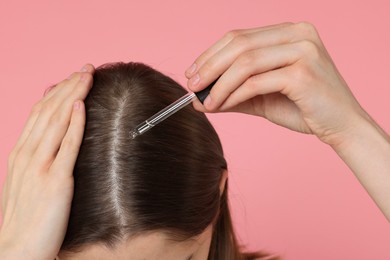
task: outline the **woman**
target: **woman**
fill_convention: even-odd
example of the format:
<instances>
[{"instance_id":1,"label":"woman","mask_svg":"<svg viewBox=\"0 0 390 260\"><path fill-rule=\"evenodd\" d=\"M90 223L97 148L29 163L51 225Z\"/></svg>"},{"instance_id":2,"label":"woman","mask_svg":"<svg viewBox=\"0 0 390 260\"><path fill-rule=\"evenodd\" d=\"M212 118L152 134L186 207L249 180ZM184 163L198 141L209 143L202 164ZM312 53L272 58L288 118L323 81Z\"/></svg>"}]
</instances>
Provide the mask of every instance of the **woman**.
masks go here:
<instances>
[{"instance_id":1,"label":"woman","mask_svg":"<svg viewBox=\"0 0 390 260\"><path fill-rule=\"evenodd\" d=\"M266 256L266 253L241 254L232 226L226 191L227 166L218 136L204 114L189 106L148 133L132 139L129 132L151 114L187 93L178 83L147 66L139 63L114 63L104 65L94 70L90 65L85 68L94 72L92 87L89 91L92 81L89 73L77 73L55 87L47 94L37 122L41 121L46 125L40 134L42 139L37 146L35 154L31 156L32 163L40 161L40 165L46 165L52 155L46 147L52 136L60 133L56 127L65 123L61 115L67 109L67 99L78 92L88 95L85 100L86 123L82 142L73 171L66 171L69 175L58 184L52 184L54 188L70 196L72 200L67 227L61 222L56 223L66 231L61 247L56 249L59 259L244 259ZM41 218L38 223L31 223L37 230L44 229L42 221L47 223L64 216L51 216L50 212L44 212L49 219ZM71 91L62 102L58 100L62 92ZM33 249L23 248L24 255L34 255ZM67 158L67 153L59 151L57 158ZM61 148L74 141L63 139ZM54 235L52 230L46 239L62 232L58 229ZM47 190L51 184L41 183ZM39 255L39 259L50 258L45 255ZM22 178L27 181L34 173ZM18 162L14 162L15 168L22 165ZM73 198L71 192L73 182L74 188ZM52 214L64 214L63 210ZM37 207L36 202L28 204ZM35 173L42 174L43 169ZM9 220L5 219L5 228Z\"/></svg>"},{"instance_id":2,"label":"woman","mask_svg":"<svg viewBox=\"0 0 390 260\"><path fill-rule=\"evenodd\" d=\"M319 139L332 147L352 170L388 219L390 219L390 159L390 138L368 115L357 102L333 64L313 26L306 23L287 24L230 32L204 52L186 72L189 89L199 91L221 75L203 106L198 102L193 105L197 110L205 112L234 111L252 114L264 117L275 123L300 132L315 134ZM53 88L35 107L18 142L10 155L7 181L4 189L3 204L3 224L0 233L0 255L5 258L54 259L63 245L63 250L75 248L84 242L92 244L77 255L78 259L92 257L126 259L184 259L236 259L212 254L226 253L227 244L218 239L214 240L219 221L224 212L223 206L226 174L222 160L212 185L207 182L206 186L215 187L208 197L215 200L208 206L216 211L215 220L210 213L193 233L181 231L192 229L181 223L158 225L158 221L145 221L146 225L127 225L126 219L119 218L119 225L140 232L123 243L121 230L113 233L120 235L107 240L108 250L99 245L99 237L81 238L82 243L70 237L72 226L78 227L77 220L72 217L71 204L73 193L73 170L83 137L85 118L84 101L92 84L93 66L87 65L81 73L77 73ZM179 125L187 119L172 122L178 114L147 133L160 141L145 147L157 149L172 144L166 142L168 136L159 136L157 131L163 132L164 124ZM105 205L111 204L110 208L117 211L116 217L126 216L126 210L119 201L107 201ZM110 141L117 156L127 156L121 152L122 139ZM95 214L106 215L106 223L118 221L105 212L108 208L95 208ZM158 109L153 109L132 120L129 127L142 121ZM75 199L72 210L77 207L78 177L82 177L82 171L76 176L78 161L75 170ZM154 225L160 230L169 227L164 233L148 232L147 228ZM100 232L98 223L91 226L86 234ZM122 132L117 120L113 120L111 126ZM113 190L102 187L95 187L103 194ZM97 152L95 161L104 160L104 156ZM141 199L148 193L140 185ZM121 170L121 165L107 162L110 166ZM121 181L120 177L110 184L116 187ZM88 198L102 198L97 194L88 194ZM215 160L207 162L208 156L201 156L210 166ZM234 245L234 237L228 236L230 245ZM144 208L138 208L130 203L128 208L135 207L141 212ZM116 189L119 198L124 190ZM80 159L84 155L80 149ZM143 212L146 217L150 216L147 212ZM167 156L162 149L161 155ZM186 204L181 210L188 209Z\"/></svg>"}]
</instances>

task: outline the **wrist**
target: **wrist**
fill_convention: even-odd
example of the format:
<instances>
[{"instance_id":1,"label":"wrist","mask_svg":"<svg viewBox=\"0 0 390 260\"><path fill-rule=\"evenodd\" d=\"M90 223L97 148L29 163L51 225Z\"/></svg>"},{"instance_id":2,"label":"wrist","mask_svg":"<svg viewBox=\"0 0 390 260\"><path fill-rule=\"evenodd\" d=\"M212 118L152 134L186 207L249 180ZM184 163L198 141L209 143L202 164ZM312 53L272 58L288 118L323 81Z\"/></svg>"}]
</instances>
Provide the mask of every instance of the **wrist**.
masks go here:
<instances>
[{"instance_id":1,"label":"wrist","mask_svg":"<svg viewBox=\"0 0 390 260\"><path fill-rule=\"evenodd\" d=\"M365 146L367 147L375 145L386 146L390 146L390 137L367 113L363 111L363 113L356 117L354 119L346 130L336 135L331 139L327 143L342 157L343 154L348 153L351 149L355 149L359 146L362 150Z\"/></svg>"},{"instance_id":2,"label":"wrist","mask_svg":"<svg viewBox=\"0 0 390 260\"><path fill-rule=\"evenodd\" d=\"M0 259L10 260L29 259L33 260L37 259L41 260L45 259L50 260L55 258L55 256L47 255L47 252L39 253L36 252L36 250L30 250L24 247L24 243L22 242L14 243L8 242L4 240L0 237Z\"/></svg>"},{"instance_id":3,"label":"wrist","mask_svg":"<svg viewBox=\"0 0 390 260\"><path fill-rule=\"evenodd\" d=\"M351 170L368 193L372 198L388 220L390 222L390 185L389 181L390 173L390 163L389 159L390 151L390 139L388 134L382 129L369 117L362 117L350 131L343 133L343 135L338 136L339 140L331 146Z\"/></svg>"},{"instance_id":4,"label":"wrist","mask_svg":"<svg viewBox=\"0 0 390 260\"><path fill-rule=\"evenodd\" d=\"M55 255L47 251L42 251L41 247L35 244L26 242L27 241L33 242L33 240L18 237L11 233L4 232L6 231L1 229L0 236L0 259L15 260L23 259L40 260L46 260L54 259Z\"/></svg>"}]
</instances>

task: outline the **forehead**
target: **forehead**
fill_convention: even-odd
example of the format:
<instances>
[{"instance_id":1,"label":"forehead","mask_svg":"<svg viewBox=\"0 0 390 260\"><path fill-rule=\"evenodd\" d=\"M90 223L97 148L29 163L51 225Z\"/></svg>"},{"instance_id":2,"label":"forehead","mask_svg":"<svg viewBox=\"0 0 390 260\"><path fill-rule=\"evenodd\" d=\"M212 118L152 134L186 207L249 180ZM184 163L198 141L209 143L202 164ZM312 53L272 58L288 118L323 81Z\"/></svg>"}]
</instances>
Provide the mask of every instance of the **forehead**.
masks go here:
<instances>
[{"instance_id":1,"label":"forehead","mask_svg":"<svg viewBox=\"0 0 390 260\"><path fill-rule=\"evenodd\" d=\"M207 228L203 233L196 237L183 241L177 242L172 240L164 232L156 232L143 234L129 239L117 245L114 249L110 249L102 245L97 244L88 246L80 252L71 256L59 255L59 260L86 259L116 259L123 260L127 259L136 260L169 260L173 259L182 260L186 260L191 256L192 256L191 260L202 260L207 259L209 249L211 240L211 228Z\"/></svg>"}]
</instances>

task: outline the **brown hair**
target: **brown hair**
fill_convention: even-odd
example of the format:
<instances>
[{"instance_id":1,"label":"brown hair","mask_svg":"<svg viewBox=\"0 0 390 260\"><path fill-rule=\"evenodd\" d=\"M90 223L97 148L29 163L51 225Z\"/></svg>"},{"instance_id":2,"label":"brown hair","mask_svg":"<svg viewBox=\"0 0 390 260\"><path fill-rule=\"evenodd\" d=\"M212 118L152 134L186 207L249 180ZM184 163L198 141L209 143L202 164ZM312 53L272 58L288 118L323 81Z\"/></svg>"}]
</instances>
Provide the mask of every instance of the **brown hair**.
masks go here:
<instances>
[{"instance_id":1,"label":"brown hair","mask_svg":"<svg viewBox=\"0 0 390 260\"><path fill-rule=\"evenodd\" d=\"M131 139L129 132L138 124L186 93L184 89L172 79L142 63L114 63L101 66L95 72L93 86L85 101L87 118L83 141L74 170L75 190L67 231L61 250L68 252L77 252L85 245L99 243L112 247L127 236L134 236L143 232L160 230L168 232L176 239L186 239L200 234L212 223L214 227L209 258L215 260L258 259L266 254L257 253L251 254L241 253L233 229L229 209L226 188L221 197L219 187L223 170L227 168L221 144L217 134L203 113L195 111L192 106L188 106L141 136Z\"/></svg>"}]
</instances>

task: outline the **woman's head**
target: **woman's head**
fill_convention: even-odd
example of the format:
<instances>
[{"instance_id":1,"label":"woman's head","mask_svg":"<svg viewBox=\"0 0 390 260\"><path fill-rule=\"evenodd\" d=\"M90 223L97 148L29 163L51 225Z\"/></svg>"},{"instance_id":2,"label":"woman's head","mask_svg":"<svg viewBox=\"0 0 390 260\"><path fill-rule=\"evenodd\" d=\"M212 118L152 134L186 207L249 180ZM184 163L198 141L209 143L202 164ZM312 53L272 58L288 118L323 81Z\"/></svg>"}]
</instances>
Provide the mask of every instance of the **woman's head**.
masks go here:
<instances>
[{"instance_id":1,"label":"woman's head","mask_svg":"<svg viewBox=\"0 0 390 260\"><path fill-rule=\"evenodd\" d=\"M192 106L188 106L143 135L131 140L130 132L135 126L186 93L182 87L170 78L143 64L137 63L116 63L102 66L97 69L94 76L94 85L85 101L87 117L84 137L74 171L75 189L67 232L61 249L62 255L82 255L89 251L101 254L105 252L129 252L130 259L163 259L162 254L172 259L185 259L194 253L193 259L205 259L209 254L209 259L227 259L220 248L230 248L231 254L239 254L232 228L227 203L227 194L224 188L227 166L224 158L221 144L215 131L203 113L195 111Z\"/></svg>"}]
</instances>

